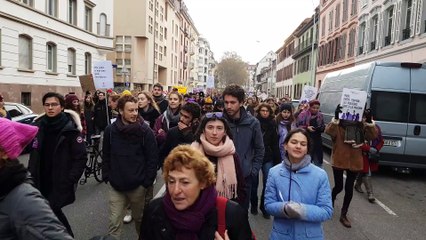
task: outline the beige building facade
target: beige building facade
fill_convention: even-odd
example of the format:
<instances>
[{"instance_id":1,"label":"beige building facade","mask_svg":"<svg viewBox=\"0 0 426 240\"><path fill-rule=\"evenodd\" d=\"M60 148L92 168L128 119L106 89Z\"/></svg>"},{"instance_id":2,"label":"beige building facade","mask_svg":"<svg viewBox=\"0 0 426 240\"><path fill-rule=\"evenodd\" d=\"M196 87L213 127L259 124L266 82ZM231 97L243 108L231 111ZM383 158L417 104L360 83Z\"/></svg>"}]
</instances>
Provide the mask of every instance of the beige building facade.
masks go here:
<instances>
[{"instance_id":1,"label":"beige building facade","mask_svg":"<svg viewBox=\"0 0 426 240\"><path fill-rule=\"evenodd\" d=\"M110 34L113 29L113 0L73 0L63 1L57 0L37 1L31 0L27 1L19 0L0 0L0 90L6 101L23 103L39 114L43 111L41 99L44 94L50 91L58 92L64 95L69 92L75 92L81 96L82 92L78 76L92 73L92 62L106 60L106 54L112 50L113 40Z\"/></svg>"}]
</instances>

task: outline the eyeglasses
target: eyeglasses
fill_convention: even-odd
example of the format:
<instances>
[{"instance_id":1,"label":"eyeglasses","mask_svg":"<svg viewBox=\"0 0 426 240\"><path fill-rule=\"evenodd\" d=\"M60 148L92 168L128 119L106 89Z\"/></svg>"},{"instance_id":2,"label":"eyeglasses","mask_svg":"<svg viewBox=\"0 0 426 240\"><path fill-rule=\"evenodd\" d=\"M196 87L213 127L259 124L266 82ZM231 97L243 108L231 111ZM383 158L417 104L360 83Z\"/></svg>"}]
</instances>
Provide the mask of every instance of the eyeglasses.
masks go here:
<instances>
[{"instance_id":1,"label":"eyeglasses","mask_svg":"<svg viewBox=\"0 0 426 240\"><path fill-rule=\"evenodd\" d=\"M61 104L57 103L44 103L44 105L43 103L44 107L57 107Z\"/></svg>"},{"instance_id":2,"label":"eyeglasses","mask_svg":"<svg viewBox=\"0 0 426 240\"><path fill-rule=\"evenodd\" d=\"M212 118L222 118L223 116L223 112L209 112L205 114L205 117L209 119Z\"/></svg>"}]
</instances>

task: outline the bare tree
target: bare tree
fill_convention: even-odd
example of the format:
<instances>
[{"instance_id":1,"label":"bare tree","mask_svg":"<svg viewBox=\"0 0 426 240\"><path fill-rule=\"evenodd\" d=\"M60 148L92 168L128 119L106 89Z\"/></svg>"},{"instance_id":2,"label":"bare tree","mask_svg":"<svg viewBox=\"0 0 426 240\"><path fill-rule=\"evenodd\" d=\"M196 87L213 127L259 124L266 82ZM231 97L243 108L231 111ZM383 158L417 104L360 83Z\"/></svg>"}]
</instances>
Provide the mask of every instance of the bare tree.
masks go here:
<instances>
[{"instance_id":1,"label":"bare tree","mask_svg":"<svg viewBox=\"0 0 426 240\"><path fill-rule=\"evenodd\" d=\"M215 72L215 78L217 81L217 85L219 88L223 88L228 85L232 84L236 84L241 86L246 84L249 74L247 68L247 64L234 52L226 52L222 58L220 63L218 63L217 68Z\"/></svg>"}]
</instances>

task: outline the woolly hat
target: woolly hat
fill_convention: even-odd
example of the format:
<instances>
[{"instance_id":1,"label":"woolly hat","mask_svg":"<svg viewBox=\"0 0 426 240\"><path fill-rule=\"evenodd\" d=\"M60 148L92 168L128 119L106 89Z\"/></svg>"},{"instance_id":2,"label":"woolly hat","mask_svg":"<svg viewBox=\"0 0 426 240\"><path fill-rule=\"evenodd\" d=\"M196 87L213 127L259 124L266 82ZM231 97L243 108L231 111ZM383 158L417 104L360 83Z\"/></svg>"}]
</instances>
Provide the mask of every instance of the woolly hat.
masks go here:
<instances>
[{"instance_id":1,"label":"woolly hat","mask_svg":"<svg viewBox=\"0 0 426 240\"><path fill-rule=\"evenodd\" d=\"M79 98L74 94L68 94L65 98L65 104L69 106L72 106L72 102L75 100L79 100Z\"/></svg>"},{"instance_id":2,"label":"woolly hat","mask_svg":"<svg viewBox=\"0 0 426 240\"><path fill-rule=\"evenodd\" d=\"M14 122L4 118L0 118L0 147L7 155L9 159L16 159L27 145L31 142L38 132L38 128L35 126Z\"/></svg>"},{"instance_id":3,"label":"woolly hat","mask_svg":"<svg viewBox=\"0 0 426 240\"><path fill-rule=\"evenodd\" d=\"M311 100L309 103L309 106L312 107L314 105L320 105L320 102L318 100L314 99L315 100Z\"/></svg>"},{"instance_id":4,"label":"woolly hat","mask_svg":"<svg viewBox=\"0 0 426 240\"><path fill-rule=\"evenodd\" d=\"M288 103L284 103L280 105L280 112L285 111L283 110L287 110L291 112L292 112L292 105Z\"/></svg>"},{"instance_id":5,"label":"woolly hat","mask_svg":"<svg viewBox=\"0 0 426 240\"><path fill-rule=\"evenodd\" d=\"M206 99L205 97L204 104L208 104L212 105L213 103L212 99L209 97L207 97Z\"/></svg>"},{"instance_id":6,"label":"woolly hat","mask_svg":"<svg viewBox=\"0 0 426 240\"><path fill-rule=\"evenodd\" d=\"M128 95L131 96L132 96L132 94L129 90L125 90L121 93L121 97L124 96Z\"/></svg>"}]
</instances>

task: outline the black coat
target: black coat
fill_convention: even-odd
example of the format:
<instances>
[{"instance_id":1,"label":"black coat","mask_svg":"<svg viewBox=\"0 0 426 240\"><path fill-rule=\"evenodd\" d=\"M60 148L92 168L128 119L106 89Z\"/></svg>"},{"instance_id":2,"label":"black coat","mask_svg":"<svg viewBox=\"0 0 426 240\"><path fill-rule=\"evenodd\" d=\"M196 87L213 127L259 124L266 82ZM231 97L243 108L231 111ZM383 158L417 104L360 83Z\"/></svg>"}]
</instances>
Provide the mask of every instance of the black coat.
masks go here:
<instances>
[{"instance_id":1,"label":"black coat","mask_svg":"<svg viewBox=\"0 0 426 240\"><path fill-rule=\"evenodd\" d=\"M146 188L152 185L156 177L158 162L158 153L157 144L153 132L146 123L143 124L143 137L138 141L127 138L120 133L117 126L117 121L105 128L103 143L103 166L102 164L103 177L105 181L109 181L112 187L118 191L130 191L142 185Z\"/></svg>"},{"instance_id":2,"label":"black coat","mask_svg":"<svg viewBox=\"0 0 426 240\"><path fill-rule=\"evenodd\" d=\"M194 140L194 133L192 128L191 127L180 131L178 126L177 126L170 128L166 136L166 140L162 146L161 145L160 154L160 158L161 166L164 161L164 160L173 149L177 146L181 144L191 144Z\"/></svg>"},{"instance_id":3,"label":"black coat","mask_svg":"<svg viewBox=\"0 0 426 240\"><path fill-rule=\"evenodd\" d=\"M94 109L94 126L98 128L103 131L106 127L108 125L107 112L109 111L105 100L101 101L99 101L95 104Z\"/></svg>"},{"instance_id":4,"label":"black coat","mask_svg":"<svg viewBox=\"0 0 426 240\"><path fill-rule=\"evenodd\" d=\"M281 162L279 147L283 147L284 146L279 146L279 141L276 122L271 118L265 119L259 116L257 116L261 126L261 130L262 132L265 151L263 162L263 163L267 162L272 161L275 165Z\"/></svg>"},{"instance_id":5,"label":"black coat","mask_svg":"<svg viewBox=\"0 0 426 240\"><path fill-rule=\"evenodd\" d=\"M141 109L139 109L139 113L142 118L148 123L149 121L149 125L151 129L154 129L154 125L156 120L160 115L160 112L155 109L156 108L150 107L146 112Z\"/></svg>"},{"instance_id":6,"label":"black coat","mask_svg":"<svg viewBox=\"0 0 426 240\"><path fill-rule=\"evenodd\" d=\"M169 221L164 210L163 203L163 198L159 198L152 200L144 212L141 227L140 240L175 240L175 230ZM248 212L235 202L231 201L227 201L225 213L226 229L227 229L230 240L248 240L252 239L251 230L248 220ZM209 240L215 239L214 235L218 225L217 210L214 209L206 215L206 219L198 235L198 239Z\"/></svg>"},{"instance_id":7,"label":"black coat","mask_svg":"<svg viewBox=\"0 0 426 240\"><path fill-rule=\"evenodd\" d=\"M52 150L53 154L54 163L52 166L51 176L52 192L48 196L44 196L50 203L53 209L61 208L74 202L75 200L75 186L83 173L87 160L87 156L86 147L81 133L77 127L75 121L70 119L59 134L56 145ZM28 169L33 178L36 188L40 189L40 185L45 185L45 183L41 183L41 178L40 173L43 172L41 168L41 151L44 138L43 129L40 129L32 144L30 156L28 164ZM35 125L40 126L39 118L35 123Z\"/></svg>"}]
</instances>

